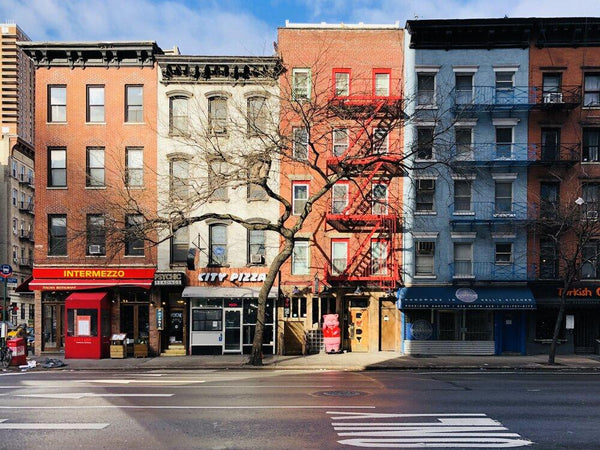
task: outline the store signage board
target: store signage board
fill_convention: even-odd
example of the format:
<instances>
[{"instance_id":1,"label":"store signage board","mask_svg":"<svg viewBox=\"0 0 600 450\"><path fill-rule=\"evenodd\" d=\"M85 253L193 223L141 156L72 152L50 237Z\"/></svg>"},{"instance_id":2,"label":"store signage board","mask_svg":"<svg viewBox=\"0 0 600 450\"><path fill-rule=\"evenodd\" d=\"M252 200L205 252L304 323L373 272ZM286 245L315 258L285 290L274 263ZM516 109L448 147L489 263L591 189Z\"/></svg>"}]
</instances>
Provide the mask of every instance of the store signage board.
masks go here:
<instances>
[{"instance_id":1,"label":"store signage board","mask_svg":"<svg viewBox=\"0 0 600 450\"><path fill-rule=\"evenodd\" d=\"M181 272L156 272L154 276L154 284L157 286L182 286L184 283L184 274Z\"/></svg>"},{"instance_id":2,"label":"store signage board","mask_svg":"<svg viewBox=\"0 0 600 450\"><path fill-rule=\"evenodd\" d=\"M220 272L207 272L198 274L198 280L202 282L222 282L226 280L233 282L240 283L249 282L256 283L260 282L261 283L266 280L266 273L233 272L232 273Z\"/></svg>"},{"instance_id":3,"label":"store signage board","mask_svg":"<svg viewBox=\"0 0 600 450\"><path fill-rule=\"evenodd\" d=\"M157 308L156 311L156 320L157 330L162 331L164 328L164 309L162 308Z\"/></svg>"}]
</instances>

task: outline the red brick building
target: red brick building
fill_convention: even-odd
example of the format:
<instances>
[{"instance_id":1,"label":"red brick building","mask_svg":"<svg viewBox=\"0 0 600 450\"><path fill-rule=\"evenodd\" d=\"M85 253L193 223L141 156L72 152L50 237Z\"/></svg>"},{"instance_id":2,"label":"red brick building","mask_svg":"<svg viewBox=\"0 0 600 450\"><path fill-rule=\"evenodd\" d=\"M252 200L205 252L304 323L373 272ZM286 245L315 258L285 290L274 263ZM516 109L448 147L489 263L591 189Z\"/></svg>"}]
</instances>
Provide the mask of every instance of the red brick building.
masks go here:
<instances>
[{"instance_id":1,"label":"red brick building","mask_svg":"<svg viewBox=\"0 0 600 450\"><path fill-rule=\"evenodd\" d=\"M155 55L162 52L154 42L105 42L83 43L25 42L20 45L36 66L35 151L36 155L35 240L33 279L29 284L35 295L36 353L64 351L67 357L108 357L108 341L112 333L126 333L130 344L149 344L150 352L159 352L155 302L150 292L156 265L155 250L135 235L136 226L144 217L128 213L127 202L134 201L151 214L156 211L156 142L157 80Z\"/></svg>"},{"instance_id":2,"label":"red brick building","mask_svg":"<svg viewBox=\"0 0 600 450\"><path fill-rule=\"evenodd\" d=\"M600 195L600 18L541 18L535 20L535 31L530 50L530 86L536 94L536 102L529 117L529 141L534 161L528 173L528 199L532 212L542 219L559 205L568 209L579 196L585 202L581 205L583 217L595 220L599 216ZM551 338L559 300L559 289L563 272L558 250L551 241L534 233L529 233L529 262L536 280L531 285L538 307L530 322L528 353L548 352L547 341ZM562 342L558 352L569 353L593 352L596 339L600 338L600 302L598 297L587 299L568 298L566 314L574 320L574 330L566 332L563 324L560 337ZM590 287L593 293L600 284L600 272L596 257L581 272L581 286ZM583 253L597 255L600 241L593 239ZM574 242L562 242L561 246L569 246Z\"/></svg>"},{"instance_id":3,"label":"red brick building","mask_svg":"<svg viewBox=\"0 0 600 450\"><path fill-rule=\"evenodd\" d=\"M282 161L280 192L292 203L294 210L289 220L293 224L308 198L324 186L326 178L344 165L353 175L337 182L327 194L315 203L303 227L296 235L294 253L281 270L281 290L285 300L279 312L280 351L288 353L302 350L296 337L307 333L310 351L319 351L322 316L328 313L339 313L343 349L366 352L399 349L399 315L392 296L400 279L400 229L402 182L398 169L402 154L402 131L400 127L385 128L384 110L401 105L403 77L403 30L397 25L363 25L287 24L278 31L278 51L286 70L281 82L281 130L293 143L293 157Z\"/></svg>"}]
</instances>

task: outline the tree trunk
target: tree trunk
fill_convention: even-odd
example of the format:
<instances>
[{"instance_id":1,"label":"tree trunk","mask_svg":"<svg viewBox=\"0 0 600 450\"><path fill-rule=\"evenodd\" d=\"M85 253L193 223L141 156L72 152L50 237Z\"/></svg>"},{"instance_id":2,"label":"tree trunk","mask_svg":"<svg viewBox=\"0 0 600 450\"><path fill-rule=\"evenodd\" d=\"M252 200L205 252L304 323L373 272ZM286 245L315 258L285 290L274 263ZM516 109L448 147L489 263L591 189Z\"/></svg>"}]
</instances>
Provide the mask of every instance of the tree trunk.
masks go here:
<instances>
[{"instance_id":1,"label":"tree trunk","mask_svg":"<svg viewBox=\"0 0 600 450\"><path fill-rule=\"evenodd\" d=\"M554 329L552 340L548 357L548 364L553 365L555 364L555 357L557 349L558 342L558 338L564 315L565 309L567 288L565 287L562 292L561 297L560 305Z\"/></svg>"},{"instance_id":2,"label":"tree trunk","mask_svg":"<svg viewBox=\"0 0 600 450\"><path fill-rule=\"evenodd\" d=\"M264 330L266 305L269 293L275 283L276 278L282 265L291 256L293 249L293 241L286 238L284 248L275 258L271 264L264 283L260 291L258 299L257 319L251 354L247 364L254 366L262 366L262 351ZM277 301L275 306L277 309Z\"/></svg>"}]
</instances>

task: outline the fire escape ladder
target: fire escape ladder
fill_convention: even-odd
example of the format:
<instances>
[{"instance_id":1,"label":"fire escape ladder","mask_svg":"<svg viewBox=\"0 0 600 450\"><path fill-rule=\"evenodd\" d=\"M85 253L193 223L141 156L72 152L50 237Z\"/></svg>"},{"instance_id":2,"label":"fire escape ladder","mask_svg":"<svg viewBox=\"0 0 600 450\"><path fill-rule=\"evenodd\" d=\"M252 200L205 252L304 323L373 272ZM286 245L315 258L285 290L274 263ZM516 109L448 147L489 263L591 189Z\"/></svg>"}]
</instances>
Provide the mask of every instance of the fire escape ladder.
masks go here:
<instances>
[{"instance_id":1,"label":"fire escape ladder","mask_svg":"<svg viewBox=\"0 0 600 450\"><path fill-rule=\"evenodd\" d=\"M363 258L359 259L359 263L355 270L355 271L362 266L365 260L369 260L364 256L367 254L363 253L368 243L370 243L372 238L375 233L379 230L382 223L383 219L379 219L366 237L360 244L358 248L354 254L355 256L355 261L357 256L363 255ZM341 275L343 276L347 276L351 266L349 264Z\"/></svg>"},{"instance_id":2,"label":"fire escape ladder","mask_svg":"<svg viewBox=\"0 0 600 450\"><path fill-rule=\"evenodd\" d=\"M372 180L383 164L384 163L380 161L374 165L373 169L369 175L369 176L365 178L363 183L361 184L359 188L355 190L352 196L349 200L347 205L341 214L347 215L352 206L359 196L362 195L365 190Z\"/></svg>"},{"instance_id":3,"label":"fire escape ladder","mask_svg":"<svg viewBox=\"0 0 600 450\"><path fill-rule=\"evenodd\" d=\"M382 108L385 102L379 102L375 108L366 121L364 125L357 134L355 139L350 143L343 156L344 157L349 157L355 145L360 139L377 115Z\"/></svg>"}]
</instances>

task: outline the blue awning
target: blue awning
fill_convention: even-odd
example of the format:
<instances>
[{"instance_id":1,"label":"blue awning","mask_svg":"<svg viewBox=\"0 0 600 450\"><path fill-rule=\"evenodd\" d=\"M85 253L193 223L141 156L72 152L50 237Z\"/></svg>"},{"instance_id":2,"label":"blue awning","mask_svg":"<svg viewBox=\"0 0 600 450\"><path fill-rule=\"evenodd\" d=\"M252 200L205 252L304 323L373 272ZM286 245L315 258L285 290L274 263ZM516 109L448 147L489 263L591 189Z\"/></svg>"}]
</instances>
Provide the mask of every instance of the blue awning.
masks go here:
<instances>
[{"instance_id":1,"label":"blue awning","mask_svg":"<svg viewBox=\"0 0 600 450\"><path fill-rule=\"evenodd\" d=\"M438 287L404 287L398 291L397 309L422 309L426 308L447 309L496 309L511 310L536 309L535 299L530 289L525 287L512 288L506 287L492 288Z\"/></svg>"}]
</instances>

